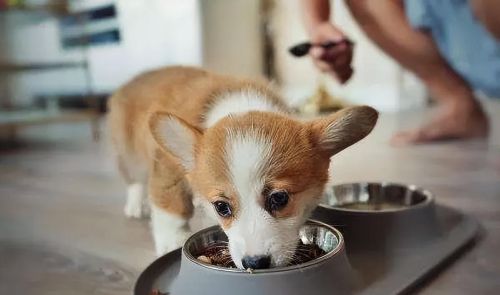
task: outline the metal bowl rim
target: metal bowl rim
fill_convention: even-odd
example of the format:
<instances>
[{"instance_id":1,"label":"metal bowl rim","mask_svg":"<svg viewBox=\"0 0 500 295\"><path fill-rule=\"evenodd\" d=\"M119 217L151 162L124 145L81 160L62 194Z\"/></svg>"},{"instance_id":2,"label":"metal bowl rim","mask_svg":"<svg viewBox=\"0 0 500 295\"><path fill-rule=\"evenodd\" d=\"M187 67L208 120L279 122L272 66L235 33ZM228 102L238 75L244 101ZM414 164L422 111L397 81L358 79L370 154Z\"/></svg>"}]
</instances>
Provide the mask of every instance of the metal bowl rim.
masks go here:
<instances>
[{"instance_id":1,"label":"metal bowl rim","mask_svg":"<svg viewBox=\"0 0 500 295\"><path fill-rule=\"evenodd\" d=\"M336 184L332 187L352 185L376 185L387 186L391 185L396 186L403 187L409 190L415 191L421 193L425 198L425 200L421 202L414 205L396 209L386 209L377 211L369 210L350 209L346 208L337 207L321 203L317 206L325 209L330 210L353 213L364 214L379 214L401 212L412 210L415 210L421 208L426 207L434 203L434 195L428 190L413 184L404 184L392 182L353 182L349 183Z\"/></svg>"},{"instance_id":2,"label":"metal bowl rim","mask_svg":"<svg viewBox=\"0 0 500 295\"><path fill-rule=\"evenodd\" d=\"M326 228L327 229L334 233L338 240L337 246L331 251L320 257L304 263L289 266L257 270L248 271L243 269L222 267L209 264L200 261L188 252L185 245L196 235L203 234L213 231L218 231L223 230L217 225L206 228L195 233L187 240L182 248L182 253L190 262L208 269L213 270L237 274L249 274L253 275L274 273L291 271L300 269L301 271L307 268L315 266L333 257L339 253L344 249L344 239L341 233L335 228L325 223L312 219L308 219L304 225L314 225Z\"/></svg>"}]
</instances>

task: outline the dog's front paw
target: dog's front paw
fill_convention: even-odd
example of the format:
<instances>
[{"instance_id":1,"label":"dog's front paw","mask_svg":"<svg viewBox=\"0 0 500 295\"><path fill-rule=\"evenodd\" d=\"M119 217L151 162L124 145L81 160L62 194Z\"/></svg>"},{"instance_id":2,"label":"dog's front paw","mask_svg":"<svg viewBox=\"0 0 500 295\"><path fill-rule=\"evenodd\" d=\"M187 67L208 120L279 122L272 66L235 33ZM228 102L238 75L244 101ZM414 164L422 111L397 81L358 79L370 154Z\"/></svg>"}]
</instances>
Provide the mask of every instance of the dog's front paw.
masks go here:
<instances>
[{"instance_id":1,"label":"dog's front paw","mask_svg":"<svg viewBox=\"0 0 500 295\"><path fill-rule=\"evenodd\" d=\"M147 202L139 203L129 202L125 205L124 209L124 213L126 217L136 219L140 219L149 218L151 213L150 206Z\"/></svg>"},{"instance_id":2,"label":"dog's front paw","mask_svg":"<svg viewBox=\"0 0 500 295\"><path fill-rule=\"evenodd\" d=\"M135 218L140 219L149 216L149 210L146 211L146 206L150 207L149 204L145 204L144 191L144 187L140 184L133 184L128 187L127 198L126 204L124 208L124 214L129 218Z\"/></svg>"},{"instance_id":3,"label":"dog's front paw","mask_svg":"<svg viewBox=\"0 0 500 295\"><path fill-rule=\"evenodd\" d=\"M158 257L182 247L187 239L190 237L191 233L190 231L182 229L170 234L165 233L164 235L159 235L155 236L155 243L156 253Z\"/></svg>"},{"instance_id":4,"label":"dog's front paw","mask_svg":"<svg viewBox=\"0 0 500 295\"><path fill-rule=\"evenodd\" d=\"M141 219L143 216L143 211L142 204L138 204L130 202L127 202L127 203L124 208L124 213L126 217L131 218Z\"/></svg>"},{"instance_id":5,"label":"dog's front paw","mask_svg":"<svg viewBox=\"0 0 500 295\"><path fill-rule=\"evenodd\" d=\"M187 219L179 215L167 211L152 204L151 223L157 256L159 256L182 247L187 238L190 236L190 229Z\"/></svg>"}]
</instances>

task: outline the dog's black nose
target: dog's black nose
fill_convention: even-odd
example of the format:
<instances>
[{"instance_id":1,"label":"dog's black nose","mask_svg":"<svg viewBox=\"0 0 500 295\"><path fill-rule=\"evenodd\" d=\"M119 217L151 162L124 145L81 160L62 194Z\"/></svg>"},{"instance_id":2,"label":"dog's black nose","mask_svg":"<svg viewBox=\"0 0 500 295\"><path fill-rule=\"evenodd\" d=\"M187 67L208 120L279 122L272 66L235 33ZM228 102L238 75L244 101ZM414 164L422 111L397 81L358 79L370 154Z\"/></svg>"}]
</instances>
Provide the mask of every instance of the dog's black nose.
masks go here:
<instances>
[{"instance_id":1,"label":"dog's black nose","mask_svg":"<svg viewBox=\"0 0 500 295\"><path fill-rule=\"evenodd\" d=\"M266 269L270 267L271 260L271 256L266 256L262 255L260 256L247 256L243 257L242 262L243 267L246 269L250 268L251 269Z\"/></svg>"}]
</instances>

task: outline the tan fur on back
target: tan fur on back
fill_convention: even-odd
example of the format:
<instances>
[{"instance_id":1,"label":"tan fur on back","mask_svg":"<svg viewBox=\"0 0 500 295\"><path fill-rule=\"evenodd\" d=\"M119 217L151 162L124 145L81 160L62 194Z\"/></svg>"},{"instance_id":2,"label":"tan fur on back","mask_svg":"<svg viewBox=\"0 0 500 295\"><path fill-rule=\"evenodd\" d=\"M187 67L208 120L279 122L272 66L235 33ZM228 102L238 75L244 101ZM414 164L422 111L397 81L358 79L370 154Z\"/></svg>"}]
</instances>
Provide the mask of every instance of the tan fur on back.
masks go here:
<instances>
[{"instance_id":1,"label":"tan fur on back","mask_svg":"<svg viewBox=\"0 0 500 295\"><path fill-rule=\"evenodd\" d=\"M237 79L219 75L195 68L187 67L169 67L142 74L118 90L111 98L109 103L112 131L119 139L121 144L126 144L127 148L142 154L145 150L144 142L150 140L147 128L147 118L152 113L162 111L176 115L188 123L201 129L204 112L218 94L249 88L264 92L271 99L275 100L277 104L282 104L281 100L262 83L241 79Z\"/></svg>"}]
</instances>

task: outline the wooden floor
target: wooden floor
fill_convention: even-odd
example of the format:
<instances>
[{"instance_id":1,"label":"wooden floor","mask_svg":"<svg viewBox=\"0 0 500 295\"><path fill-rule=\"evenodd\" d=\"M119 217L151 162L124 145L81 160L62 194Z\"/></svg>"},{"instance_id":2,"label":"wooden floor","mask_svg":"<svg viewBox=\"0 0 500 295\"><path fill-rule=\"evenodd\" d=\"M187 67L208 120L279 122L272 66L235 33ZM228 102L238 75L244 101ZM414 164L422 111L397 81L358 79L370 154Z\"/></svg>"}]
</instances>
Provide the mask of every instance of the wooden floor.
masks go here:
<instances>
[{"instance_id":1,"label":"wooden floor","mask_svg":"<svg viewBox=\"0 0 500 295\"><path fill-rule=\"evenodd\" d=\"M124 188L115 174L113 164L108 158L105 143L92 143L90 127L77 124L69 126L34 127L22 136L20 145L14 148L4 147L0 155L0 294L65 294L130 294L134 281L142 269L155 258L147 221L128 220L123 216ZM414 114L399 116L383 116L374 134L357 146L335 157L332 169L334 182L361 181L392 181L416 184L434 192L438 201L466 212L479 219L484 229L484 235L477 245L419 290L422 294L500 294L500 170L500 142L499 130L500 106L488 105L495 118L494 136L489 143L478 141L440 144L396 149L387 144L390 135L398 128L412 124L423 118Z\"/></svg>"}]
</instances>

